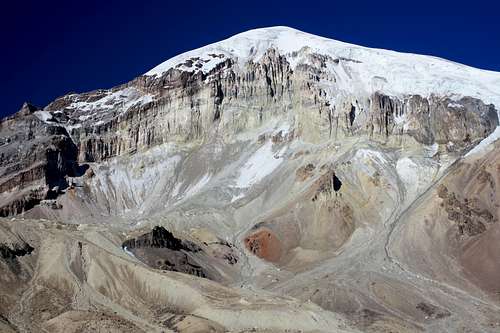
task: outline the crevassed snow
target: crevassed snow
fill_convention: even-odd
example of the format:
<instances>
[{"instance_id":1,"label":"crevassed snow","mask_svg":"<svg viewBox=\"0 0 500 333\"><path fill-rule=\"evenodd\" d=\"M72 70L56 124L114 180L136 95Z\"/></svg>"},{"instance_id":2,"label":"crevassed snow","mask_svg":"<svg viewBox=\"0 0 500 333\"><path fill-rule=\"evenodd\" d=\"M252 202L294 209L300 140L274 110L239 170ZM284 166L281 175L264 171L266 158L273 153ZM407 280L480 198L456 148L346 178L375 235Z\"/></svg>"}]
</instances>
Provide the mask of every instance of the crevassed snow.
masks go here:
<instances>
[{"instance_id":1,"label":"crevassed snow","mask_svg":"<svg viewBox=\"0 0 500 333\"><path fill-rule=\"evenodd\" d=\"M211 71L218 64L228 59L225 54L204 53L201 57L186 61L175 66L175 67L188 72L196 72L201 71L207 73Z\"/></svg>"},{"instance_id":2,"label":"crevassed snow","mask_svg":"<svg viewBox=\"0 0 500 333\"><path fill-rule=\"evenodd\" d=\"M274 171L283 161L283 154L286 150L285 146L278 153L273 153L272 148L272 142L268 141L253 154L242 167L239 172L235 187L242 188L247 188L259 182Z\"/></svg>"},{"instance_id":3,"label":"crevassed snow","mask_svg":"<svg viewBox=\"0 0 500 333\"><path fill-rule=\"evenodd\" d=\"M242 64L250 60L258 61L269 48L274 48L291 58L292 65L305 61L292 57L292 53L307 47L309 52L324 54L339 60L338 66L347 74L346 79L360 82L369 93L379 88L373 82L384 82L384 91L389 94L420 94L426 96L432 93L447 95L465 95L480 98L487 102L500 103L500 73L478 69L435 57L363 47L314 35L286 27L272 27L252 30L238 34L229 38L179 55L168 60L149 71L144 75L159 75L171 68L184 63L188 60L194 58L208 59L210 54L222 54L226 57L230 57Z\"/></svg>"}]
</instances>

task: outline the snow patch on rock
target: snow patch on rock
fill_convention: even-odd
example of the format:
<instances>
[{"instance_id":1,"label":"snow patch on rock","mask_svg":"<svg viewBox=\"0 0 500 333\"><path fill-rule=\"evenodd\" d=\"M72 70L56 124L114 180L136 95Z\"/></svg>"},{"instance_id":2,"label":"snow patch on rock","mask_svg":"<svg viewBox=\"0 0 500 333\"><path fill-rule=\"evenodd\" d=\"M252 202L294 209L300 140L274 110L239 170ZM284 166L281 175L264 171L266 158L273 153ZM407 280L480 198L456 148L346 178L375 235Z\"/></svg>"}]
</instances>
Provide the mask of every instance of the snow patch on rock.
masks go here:
<instances>
[{"instance_id":1,"label":"snow patch on rock","mask_svg":"<svg viewBox=\"0 0 500 333\"><path fill-rule=\"evenodd\" d=\"M359 149L356 153L353 159L356 168L371 176L373 176L378 169L383 169L388 167L389 163L385 156L380 152L375 150L367 149Z\"/></svg>"},{"instance_id":2,"label":"snow patch on rock","mask_svg":"<svg viewBox=\"0 0 500 333\"><path fill-rule=\"evenodd\" d=\"M47 111L35 111L33 114L39 119L44 122L47 123L49 123L49 121L53 120L53 117L51 113Z\"/></svg>"},{"instance_id":3,"label":"snow patch on rock","mask_svg":"<svg viewBox=\"0 0 500 333\"><path fill-rule=\"evenodd\" d=\"M186 198L191 197L201 191L201 189L207 185L211 179L211 175L209 174L204 174L198 181L198 182L188 188L188 190L184 193L183 198Z\"/></svg>"},{"instance_id":4,"label":"snow patch on rock","mask_svg":"<svg viewBox=\"0 0 500 333\"><path fill-rule=\"evenodd\" d=\"M416 161L409 157L403 157L397 161L396 166L397 172L405 187L406 191L407 199L413 199L417 194L422 192L433 180L438 168L435 163L423 161Z\"/></svg>"},{"instance_id":5,"label":"snow patch on rock","mask_svg":"<svg viewBox=\"0 0 500 333\"><path fill-rule=\"evenodd\" d=\"M139 91L133 87L129 87L124 89L113 92L111 91L107 92L107 95L95 101L90 102L82 101L78 101L71 103L69 107L83 111L89 112L114 109L118 107L124 112L133 106L141 106L153 101L153 95L149 94L144 95ZM84 121L92 117L92 115L84 115L79 117L79 120Z\"/></svg>"},{"instance_id":6,"label":"snow patch on rock","mask_svg":"<svg viewBox=\"0 0 500 333\"><path fill-rule=\"evenodd\" d=\"M268 141L253 154L242 167L239 172L239 175L236 181L235 187L240 188L248 188L259 182L267 176L274 172L283 161L283 154L288 148L284 147L275 154L272 149L273 145L272 142Z\"/></svg>"},{"instance_id":7,"label":"snow patch on rock","mask_svg":"<svg viewBox=\"0 0 500 333\"><path fill-rule=\"evenodd\" d=\"M129 251L127 247L125 247L127 246L123 247L123 251L128 255L133 258L136 258L134 254L130 251Z\"/></svg>"},{"instance_id":8,"label":"snow patch on rock","mask_svg":"<svg viewBox=\"0 0 500 333\"><path fill-rule=\"evenodd\" d=\"M458 109L464 108L464 106L458 103L454 102L449 102L451 103L448 103L447 107L450 108L460 108Z\"/></svg>"}]
</instances>

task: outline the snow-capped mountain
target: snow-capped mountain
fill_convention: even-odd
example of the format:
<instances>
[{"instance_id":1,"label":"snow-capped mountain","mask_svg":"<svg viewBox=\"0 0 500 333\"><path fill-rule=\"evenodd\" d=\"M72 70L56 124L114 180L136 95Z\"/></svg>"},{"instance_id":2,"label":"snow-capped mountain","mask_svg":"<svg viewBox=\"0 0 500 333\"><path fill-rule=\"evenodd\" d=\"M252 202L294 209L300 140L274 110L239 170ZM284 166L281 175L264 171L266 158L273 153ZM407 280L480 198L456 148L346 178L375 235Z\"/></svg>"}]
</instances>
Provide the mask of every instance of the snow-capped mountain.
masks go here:
<instances>
[{"instance_id":1,"label":"snow-capped mountain","mask_svg":"<svg viewBox=\"0 0 500 333\"><path fill-rule=\"evenodd\" d=\"M251 30L216 43L178 55L125 84L113 88L62 96L42 109L26 104L20 111L0 122L0 216L31 218L45 226L40 228L32 221L0 227L0 249L21 264L11 277L12 282L24 275L34 279L30 286L46 286L55 257L69 263L60 272L61 285L77 287L56 291L54 295L68 295L73 311L88 311L87 307L102 307L147 330L165 325L176 330L193 321L206 330L243 332L259 329L266 332L293 330L329 332L365 330L420 331L490 330L498 305L495 261L498 248L498 150L500 97L500 73L481 70L434 57L363 47L316 36L284 26ZM7 314L15 322L31 320L29 326L62 324L66 319L27 318L22 310ZM15 300L13 292L0 286L0 292ZM177 271L196 276L170 275L163 271ZM172 287L172 295L160 288L165 283ZM213 283L198 282L200 277L211 279ZM30 291L22 299L36 298ZM40 251L40 260L29 256Z\"/></svg>"},{"instance_id":2,"label":"snow-capped mountain","mask_svg":"<svg viewBox=\"0 0 500 333\"><path fill-rule=\"evenodd\" d=\"M272 27L247 31L221 41L179 55L167 60L146 73L145 76L160 76L169 70L175 68L185 71L209 73L219 64L230 58L242 67L249 62L259 62L269 49L273 49L286 58L293 70L300 65L314 65L309 56L313 54L326 56L326 70L332 74L335 79L335 84L331 84L331 89L343 90L350 93L360 93L371 94L379 90L390 95L401 96L417 94L427 97L433 94L458 98L468 96L481 99L487 103L500 104L500 73L478 69L436 57L369 48L317 36L287 27Z\"/></svg>"}]
</instances>

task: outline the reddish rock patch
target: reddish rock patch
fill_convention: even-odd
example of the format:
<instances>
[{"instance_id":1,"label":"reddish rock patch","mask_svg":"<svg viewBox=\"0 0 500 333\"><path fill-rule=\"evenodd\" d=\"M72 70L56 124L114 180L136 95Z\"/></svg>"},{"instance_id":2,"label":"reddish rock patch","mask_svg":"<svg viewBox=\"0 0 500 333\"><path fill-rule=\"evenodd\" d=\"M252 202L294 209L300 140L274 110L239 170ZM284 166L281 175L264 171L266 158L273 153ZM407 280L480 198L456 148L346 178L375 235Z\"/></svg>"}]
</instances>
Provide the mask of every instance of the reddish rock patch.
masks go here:
<instances>
[{"instance_id":1,"label":"reddish rock patch","mask_svg":"<svg viewBox=\"0 0 500 333\"><path fill-rule=\"evenodd\" d=\"M257 256L267 261L273 262L277 262L281 258L282 252L282 246L280 241L272 231L266 228L257 231L250 235L245 238L245 244L248 250Z\"/></svg>"}]
</instances>

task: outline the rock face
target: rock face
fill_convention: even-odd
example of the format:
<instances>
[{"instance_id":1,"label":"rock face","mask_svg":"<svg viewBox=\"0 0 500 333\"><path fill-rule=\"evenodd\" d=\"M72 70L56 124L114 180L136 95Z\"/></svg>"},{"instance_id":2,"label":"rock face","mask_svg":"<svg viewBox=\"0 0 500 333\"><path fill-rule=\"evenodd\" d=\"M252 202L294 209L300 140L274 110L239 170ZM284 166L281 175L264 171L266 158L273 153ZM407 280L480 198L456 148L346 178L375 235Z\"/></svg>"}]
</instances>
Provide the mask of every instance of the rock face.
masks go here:
<instances>
[{"instance_id":1,"label":"rock face","mask_svg":"<svg viewBox=\"0 0 500 333\"><path fill-rule=\"evenodd\" d=\"M442 93L441 86L425 87L432 93L427 96L420 95L420 87L405 87L405 92L397 95L387 94L383 89L371 91L358 85L364 81L365 54L361 52L359 59L342 57L346 46L339 47L334 41L317 41L315 37L306 38L294 30L269 30L270 37L249 34L249 39L242 48L249 47L250 55L237 56L225 52L212 52L210 47L200 55L169 60L173 66L147 73L122 86L88 93L67 95L59 98L41 110L27 104L14 116L2 120L0 135L0 192L31 188L31 192L14 196L0 207L2 216L17 214L30 209L41 201L68 187L68 177L81 177L85 169L85 164L105 161L113 157L126 155L171 142L206 142L221 136L231 139L240 132L261 126L277 116L294 121L293 137L310 142L322 142L334 139L369 136L373 140L399 146L405 136L425 145L446 144L460 151L468 148L494 131L498 124L496 107L472 96L451 99L448 94L461 93L462 87ZM285 39L296 34L305 41L303 47L293 51L271 40ZM251 49L260 38L270 38L268 47ZM235 36L233 44L238 45L239 37ZM374 76L372 80L381 80L384 77ZM354 51L362 48L350 46ZM346 79L343 72L352 76Z\"/></svg>"},{"instance_id":2,"label":"rock face","mask_svg":"<svg viewBox=\"0 0 500 333\"><path fill-rule=\"evenodd\" d=\"M149 247L154 248L164 248L169 249L174 251L185 250L191 251L193 246L184 245L180 239L174 237L171 232L162 227L157 226L149 233L142 235L136 239L132 239L128 240L123 243L122 247L130 249L143 248Z\"/></svg>"},{"instance_id":3,"label":"rock face","mask_svg":"<svg viewBox=\"0 0 500 333\"><path fill-rule=\"evenodd\" d=\"M222 278L219 273L210 267L210 258L217 259L210 247L207 248L205 243L205 249L195 244L194 242L177 238L170 232L161 226L156 226L151 231L136 238L126 240L122 245L123 249L151 267L162 270L180 272L200 277L218 280ZM221 258L225 264L233 265L237 263L237 256L231 251L225 251L225 255ZM231 247L228 243L226 246Z\"/></svg>"},{"instance_id":4,"label":"rock face","mask_svg":"<svg viewBox=\"0 0 500 333\"><path fill-rule=\"evenodd\" d=\"M20 239L19 242L10 244L0 244L0 259L4 261L12 272L15 274L21 274L21 269L20 264L17 258L29 255L34 251L34 248L27 243Z\"/></svg>"},{"instance_id":5,"label":"rock face","mask_svg":"<svg viewBox=\"0 0 500 333\"><path fill-rule=\"evenodd\" d=\"M0 124L0 182L0 192L10 194L0 207L0 216L6 216L18 214L30 209L39 204L41 200L53 198L59 194L58 192L68 187L67 177L78 177L85 171L85 166L80 166L77 162L78 149L64 127L50 122L49 113L37 109L26 103L19 112L2 120Z\"/></svg>"},{"instance_id":6,"label":"rock face","mask_svg":"<svg viewBox=\"0 0 500 333\"><path fill-rule=\"evenodd\" d=\"M398 132L398 125L404 124L399 130L401 134L407 133L421 143L430 145L434 143L443 144L450 142L463 146L489 135L498 125L497 113L493 105L486 105L477 99L466 97L455 102L449 98L431 95L428 99L418 95L410 96L404 101L375 93L372 100L374 112L371 118L373 125L373 133L389 136Z\"/></svg>"},{"instance_id":7,"label":"rock face","mask_svg":"<svg viewBox=\"0 0 500 333\"><path fill-rule=\"evenodd\" d=\"M184 242L179 239L174 237L169 231L162 227L155 227L151 232L140 236L138 238L125 241L122 246L125 250L133 252L135 256L144 261L150 266L159 269L186 273L200 277L207 277L206 273L200 265L187 254L190 252L198 252L202 249L191 243Z\"/></svg>"},{"instance_id":8,"label":"rock face","mask_svg":"<svg viewBox=\"0 0 500 333\"><path fill-rule=\"evenodd\" d=\"M368 135L381 140L406 134L427 145L452 142L463 147L490 134L499 123L494 105L485 105L480 99L468 97L455 101L444 96L432 95L426 98L418 95L391 97L378 92L364 96L365 101L345 107L345 103L331 106L331 99L316 81L315 76L326 76L331 75L326 68L298 65L293 71L286 57L277 50L269 49L258 62L251 61L242 68L232 61L222 62L208 73L182 71L175 67L159 76L141 77L131 82L127 88L119 87L117 92L107 92L103 99L132 89L155 99L147 104L135 104L126 110L119 99L110 106L116 116L109 119L109 114L89 113L82 114L78 107L82 103L84 111L89 102L82 102L80 96L70 96L72 103L55 102L46 108L51 112L60 112L62 104L70 120L77 122L71 133L79 150L79 162L98 162L111 157L149 148L162 143L179 140L184 141L209 140L217 135L231 136L238 132L264 123L273 116L284 111L291 117L297 118L297 129L306 128L314 124L317 135L298 130L298 135L309 140L326 140L333 136L339 139L347 135ZM233 110L240 109L246 105L252 105L251 110L234 114ZM347 99L355 99L356 95L350 95ZM303 113L309 119L301 119ZM355 116L357 107L359 116ZM86 119L83 123L77 119Z\"/></svg>"},{"instance_id":9,"label":"rock face","mask_svg":"<svg viewBox=\"0 0 500 333\"><path fill-rule=\"evenodd\" d=\"M498 332L498 238L498 150L500 94L500 75L435 58L366 48L314 36L284 26L249 31L173 58L125 84L113 88L63 96L41 109L26 103L19 112L0 121L0 217L0 247L0 325L22 331L79 331L83 329L129 331L297 331Z\"/></svg>"},{"instance_id":10,"label":"rock face","mask_svg":"<svg viewBox=\"0 0 500 333\"><path fill-rule=\"evenodd\" d=\"M26 243L21 243L23 244L14 244L12 248L6 245L0 245L0 255L3 259L10 260L14 259L17 257L21 256L28 255L34 250L30 245Z\"/></svg>"}]
</instances>

